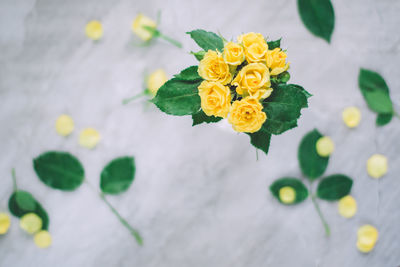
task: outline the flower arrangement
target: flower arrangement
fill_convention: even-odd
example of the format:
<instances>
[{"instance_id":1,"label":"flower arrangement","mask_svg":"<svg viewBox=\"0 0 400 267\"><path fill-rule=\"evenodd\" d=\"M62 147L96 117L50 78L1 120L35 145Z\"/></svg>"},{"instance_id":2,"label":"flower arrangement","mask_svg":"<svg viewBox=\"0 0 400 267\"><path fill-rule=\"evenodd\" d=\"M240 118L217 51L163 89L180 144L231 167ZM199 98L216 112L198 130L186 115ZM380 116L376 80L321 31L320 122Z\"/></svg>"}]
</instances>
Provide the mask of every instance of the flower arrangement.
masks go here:
<instances>
[{"instance_id":1,"label":"flower arrangement","mask_svg":"<svg viewBox=\"0 0 400 267\"><path fill-rule=\"evenodd\" d=\"M184 70L168 81L158 90L152 101L161 111L171 115L192 115L193 121L193 126L204 122L209 123L227 119L235 131L248 134L252 145L268 154L271 135L280 134L297 126L297 121L301 114L301 109L308 106L308 99L311 95L299 85L287 84L290 78L286 52L280 48L280 39L275 41L268 41L259 33L248 33L238 36L237 42L229 41L214 33L201 30L195 30L187 33L204 50L192 53L200 61L198 66L192 66Z\"/></svg>"}]
</instances>

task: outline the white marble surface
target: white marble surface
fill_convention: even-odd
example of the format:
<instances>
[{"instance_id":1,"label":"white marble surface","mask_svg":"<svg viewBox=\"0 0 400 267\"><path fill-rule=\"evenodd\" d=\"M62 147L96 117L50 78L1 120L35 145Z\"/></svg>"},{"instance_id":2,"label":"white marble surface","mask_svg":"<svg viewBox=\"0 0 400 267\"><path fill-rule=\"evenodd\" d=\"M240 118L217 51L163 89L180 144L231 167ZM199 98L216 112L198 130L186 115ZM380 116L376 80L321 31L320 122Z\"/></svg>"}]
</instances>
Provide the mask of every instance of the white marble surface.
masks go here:
<instances>
[{"instance_id":1,"label":"white marble surface","mask_svg":"<svg viewBox=\"0 0 400 267\"><path fill-rule=\"evenodd\" d=\"M11 231L0 239L0 267L59 266L145 266L200 267L246 266L397 267L400 263L400 158L400 121L396 119L386 127L377 129L374 124L375 115L368 110L357 86L357 77L360 66L378 71L384 76L389 86L398 112L400 101L400 54L400 0L333 0L336 13L336 25L331 45L311 35L301 23L294 0L278 1L180 1L176 0L120 1L0 0L0 146L3 154L0 163L0 209L5 210L12 187L10 169L15 166L20 187L33 193L49 213L53 246L46 250L37 249L30 238L19 229L17 219L13 217ZM197 49L195 44L184 32L196 28L219 31L229 38L248 31L260 32L274 39L283 36L283 47L287 47L291 65L292 82L300 84L314 94L296 129L274 138L268 157L262 154L257 162L247 136L221 130L217 125L191 127L191 118L168 116L139 102L125 106L120 105L122 99L140 91L144 74L160 67L172 75L197 61L185 52ZM332 229L332 236L327 238L310 200L295 207L282 207L269 195L268 186L276 179L285 175L299 176L300 172L296 158L298 144L302 136L314 127L333 138L337 146L326 173L344 173L354 178L353 196L358 200L359 212L352 220L338 216L336 203L321 202L321 207ZM128 154L135 155L137 166L136 180L127 193L109 199L131 223L141 231L146 245L140 247L86 184L69 194L48 188L37 179L32 167L32 158L47 150L65 150L77 155L85 167L87 180L98 185L100 171L105 163L117 156ZM141 11L155 18L158 8L163 11L161 30L184 42L184 51L160 41L148 48L135 47L130 25L136 13ZM356 232L359 226L366 223L374 224L379 230L380 238L373 253L362 255L356 248ZM377 152L388 155L390 172L380 180L369 179L365 168L366 158ZM92 152L77 145L79 130L89 126L95 127L102 133L102 142ZM348 130L341 121L341 109L350 105L361 107L363 120L356 130ZM54 121L62 113L68 113L75 119L76 130L69 138L63 138L55 134ZM104 38L98 43L91 42L84 35L84 26L91 19L101 19L105 31Z\"/></svg>"}]
</instances>

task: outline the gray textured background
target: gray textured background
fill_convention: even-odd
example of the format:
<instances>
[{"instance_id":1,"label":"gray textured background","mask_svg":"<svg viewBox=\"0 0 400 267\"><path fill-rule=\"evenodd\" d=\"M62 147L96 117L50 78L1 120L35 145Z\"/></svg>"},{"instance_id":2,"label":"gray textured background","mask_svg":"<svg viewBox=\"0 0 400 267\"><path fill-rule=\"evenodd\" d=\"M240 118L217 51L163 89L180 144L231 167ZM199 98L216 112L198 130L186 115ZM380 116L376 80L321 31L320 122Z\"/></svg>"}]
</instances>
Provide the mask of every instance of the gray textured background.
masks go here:
<instances>
[{"instance_id":1,"label":"gray textured background","mask_svg":"<svg viewBox=\"0 0 400 267\"><path fill-rule=\"evenodd\" d=\"M336 14L336 23L331 45L311 35L301 23L295 1L212 1L127 1L0 0L0 144L2 156L0 163L0 210L6 210L8 198L12 191L10 169L15 166L20 188L32 192L49 212L53 246L45 251L36 248L31 237L19 230L17 218L13 218L10 233L0 237L0 266L169 266L173 267L274 266L342 266L397 267L400 263L400 244L399 175L400 123L397 118L386 127L377 129L374 124L375 115L367 109L357 86L357 77L360 66L378 71L384 76L391 90L392 98L399 105L400 0L333 0ZM121 106L121 100L142 90L144 73L162 67L171 75L197 61L184 51L197 50L196 45L184 32L198 28L219 31L227 38L249 31L260 32L274 39L284 36L283 47L287 48L291 66L292 82L300 84L314 94L296 129L273 138L269 156L261 155L258 161L246 135L237 135L219 125L203 125L191 128L191 117L175 117L164 114L140 101L126 106ZM353 196L358 200L359 211L352 220L338 216L336 203L321 202L321 208L332 228L332 236L327 239L310 199L295 207L282 207L269 195L268 186L276 179L286 175L301 176L296 157L298 144L302 136L314 127L333 138L337 149L331 158L327 174L341 172L354 178ZM136 181L126 194L108 198L131 223L141 231L146 245L140 247L86 184L70 194L48 188L37 179L32 167L32 158L47 150L65 150L77 155L84 165L87 179L96 186L102 166L114 157L127 154L135 155L137 166ZM130 25L136 13L141 11L155 18L158 8L163 11L161 30L182 41L185 49L181 50L161 41L148 48L135 47ZM356 232L359 226L369 222L378 228L380 237L374 251L366 256L356 250ZM365 167L366 159L376 151L389 157L389 173L380 180L369 179ZM79 130L90 126L97 128L102 133L102 141L95 150L90 151L77 145ZM341 110L351 104L361 108L363 118L359 128L348 130L341 121ZM62 113L69 113L75 119L76 131L66 139L59 136L54 131L55 119ZM84 26L92 19L102 20L105 38L95 44L84 36Z\"/></svg>"}]
</instances>

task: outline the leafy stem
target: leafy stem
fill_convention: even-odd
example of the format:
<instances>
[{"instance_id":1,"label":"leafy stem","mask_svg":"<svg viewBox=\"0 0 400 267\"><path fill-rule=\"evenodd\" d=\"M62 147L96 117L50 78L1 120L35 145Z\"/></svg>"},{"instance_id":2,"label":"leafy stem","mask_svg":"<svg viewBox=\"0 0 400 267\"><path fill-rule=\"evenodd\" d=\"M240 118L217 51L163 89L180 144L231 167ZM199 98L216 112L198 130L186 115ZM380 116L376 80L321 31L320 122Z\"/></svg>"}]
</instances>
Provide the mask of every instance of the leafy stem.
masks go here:
<instances>
[{"instance_id":1,"label":"leafy stem","mask_svg":"<svg viewBox=\"0 0 400 267\"><path fill-rule=\"evenodd\" d=\"M182 48L182 44L178 41L170 37L163 34L156 28L149 26L143 26L143 28L149 32L152 36L153 38L157 38L158 37L165 40L166 41L170 43L179 48Z\"/></svg>"},{"instance_id":2,"label":"leafy stem","mask_svg":"<svg viewBox=\"0 0 400 267\"><path fill-rule=\"evenodd\" d=\"M11 174L12 172L13 187L14 192L17 191L17 183L16 179L15 168L12 168Z\"/></svg>"},{"instance_id":3,"label":"leafy stem","mask_svg":"<svg viewBox=\"0 0 400 267\"><path fill-rule=\"evenodd\" d=\"M311 190L310 188L311 199L318 214L324 227L326 235L327 236L329 237L330 235L330 228L323 215L321 211L317 201L316 198L315 194L311 192Z\"/></svg>"},{"instance_id":4,"label":"leafy stem","mask_svg":"<svg viewBox=\"0 0 400 267\"><path fill-rule=\"evenodd\" d=\"M132 101L144 96L146 96L146 91L144 91L140 93L128 98L123 99L122 103L124 104L122 105L125 105Z\"/></svg>"}]
</instances>

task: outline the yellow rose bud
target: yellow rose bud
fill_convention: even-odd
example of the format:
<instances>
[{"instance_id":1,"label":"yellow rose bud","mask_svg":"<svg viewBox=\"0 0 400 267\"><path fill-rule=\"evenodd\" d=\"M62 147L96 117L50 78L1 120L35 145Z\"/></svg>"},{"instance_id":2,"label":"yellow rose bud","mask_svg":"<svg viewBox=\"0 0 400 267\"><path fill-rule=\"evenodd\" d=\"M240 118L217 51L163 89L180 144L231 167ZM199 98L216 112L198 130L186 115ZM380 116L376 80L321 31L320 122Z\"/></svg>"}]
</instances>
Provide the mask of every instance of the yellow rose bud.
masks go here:
<instances>
[{"instance_id":1,"label":"yellow rose bud","mask_svg":"<svg viewBox=\"0 0 400 267\"><path fill-rule=\"evenodd\" d=\"M230 115L228 120L232 125L234 130L238 132L242 132L253 133L259 131L267 118L266 114L262 111L263 107L257 99L252 97L247 97L239 101L234 101L231 107L230 111Z\"/></svg>"},{"instance_id":2,"label":"yellow rose bud","mask_svg":"<svg viewBox=\"0 0 400 267\"><path fill-rule=\"evenodd\" d=\"M352 196L348 195L340 199L338 203L338 210L340 215L346 218L350 218L352 217L356 214L357 210L357 204L355 200Z\"/></svg>"},{"instance_id":3,"label":"yellow rose bud","mask_svg":"<svg viewBox=\"0 0 400 267\"><path fill-rule=\"evenodd\" d=\"M250 33L243 34L238 37L238 41L244 46L244 51L246 59L249 63L260 62L265 61L265 55L268 49L268 46L263 36L259 33L250 32Z\"/></svg>"},{"instance_id":4,"label":"yellow rose bud","mask_svg":"<svg viewBox=\"0 0 400 267\"><path fill-rule=\"evenodd\" d=\"M232 82L232 86L233 85L237 86L236 91L238 94L244 97L249 96L253 97L257 99L264 99L268 97L272 93L272 89L270 87L270 78L268 69L265 64L259 63L250 63L241 69L240 71Z\"/></svg>"},{"instance_id":5,"label":"yellow rose bud","mask_svg":"<svg viewBox=\"0 0 400 267\"><path fill-rule=\"evenodd\" d=\"M286 64L286 60L287 56L285 52L283 52L280 48L276 48L272 50L268 50L266 53L266 63L268 67L269 69L270 67L270 75L277 75L289 69L289 63Z\"/></svg>"},{"instance_id":6,"label":"yellow rose bud","mask_svg":"<svg viewBox=\"0 0 400 267\"><path fill-rule=\"evenodd\" d=\"M6 213L0 213L0 235L5 234L8 232L11 222L9 215Z\"/></svg>"},{"instance_id":7,"label":"yellow rose bud","mask_svg":"<svg viewBox=\"0 0 400 267\"><path fill-rule=\"evenodd\" d=\"M223 57L226 62L231 65L236 66L241 64L245 59L244 50L243 46L240 45L233 42L228 42L225 46L224 48Z\"/></svg>"},{"instance_id":8,"label":"yellow rose bud","mask_svg":"<svg viewBox=\"0 0 400 267\"><path fill-rule=\"evenodd\" d=\"M145 26L150 27L156 29L157 25L155 21L154 21L150 18L142 14L138 14L132 24L132 31L139 37L144 41L146 41L150 40L153 36L153 35L150 31L145 28Z\"/></svg>"},{"instance_id":9,"label":"yellow rose bud","mask_svg":"<svg viewBox=\"0 0 400 267\"><path fill-rule=\"evenodd\" d=\"M74 129L74 123L73 119L69 116L64 114L62 115L61 115L57 118L55 127L58 134L62 136L67 136L70 134L71 134Z\"/></svg>"},{"instance_id":10,"label":"yellow rose bud","mask_svg":"<svg viewBox=\"0 0 400 267\"><path fill-rule=\"evenodd\" d=\"M344 109L342 113L342 118L347 127L352 128L356 127L359 125L361 118L361 114L360 110L356 107L348 107Z\"/></svg>"},{"instance_id":11,"label":"yellow rose bud","mask_svg":"<svg viewBox=\"0 0 400 267\"><path fill-rule=\"evenodd\" d=\"M79 137L79 144L83 147L91 149L95 147L98 143L100 141L101 137L99 133L96 129L91 128L87 128L83 130L82 130Z\"/></svg>"},{"instance_id":12,"label":"yellow rose bud","mask_svg":"<svg viewBox=\"0 0 400 267\"><path fill-rule=\"evenodd\" d=\"M334 144L331 138L327 136L323 136L317 140L316 147L317 153L322 157L328 157L334 150Z\"/></svg>"},{"instance_id":13,"label":"yellow rose bud","mask_svg":"<svg viewBox=\"0 0 400 267\"><path fill-rule=\"evenodd\" d=\"M377 230L374 226L370 225L364 225L359 228L359 229L357 233L357 247L361 252L366 253L371 251L374 247L378 239L378 232Z\"/></svg>"},{"instance_id":14,"label":"yellow rose bud","mask_svg":"<svg viewBox=\"0 0 400 267\"><path fill-rule=\"evenodd\" d=\"M42 227L42 220L37 214L33 213L28 213L21 217L20 222L20 227L28 233L31 234L33 234L39 231Z\"/></svg>"},{"instance_id":15,"label":"yellow rose bud","mask_svg":"<svg viewBox=\"0 0 400 267\"><path fill-rule=\"evenodd\" d=\"M86 36L93 40L99 40L103 35L103 31L102 24L98 21L91 21L86 25L85 30Z\"/></svg>"},{"instance_id":16,"label":"yellow rose bud","mask_svg":"<svg viewBox=\"0 0 400 267\"><path fill-rule=\"evenodd\" d=\"M375 154L369 158L367 162L367 171L370 176L374 178L379 178L386 174L388 169L388 163L387 158L383 155L379 154Z\"/></svg>"},{"instance_id":17,"label":"yellow rose bud","mask_svg":"<svg viewBox=\"0 0 400 267\"><path fill-rule=\"evenodd\" d=\"M289 204L293 203L295 201L296 197L296 192L292 187L288 186L283 186L279 191L279 197L282 202L282 203Z\"/></svg>"},{"instance_id":18,"label":"yellow rose bud","mask_svg":"<svg viewBox=\"0 0 400 267\"><path fill-rule=\"evenodd\" d=\"M231 96L229 87L225 86L218 82L213 82L203 81L198 88L201 101L201 107L205 114L209 116L216 116L226 118L228 114L231 104L230 105L231 100Z\"/></svg>"},{"instance_id":19,"label":"yellow rose bud","mask_svg":"<svg viewBox=\"0 0 400 267\"><path fill-rule=\"evenodd\" d=\"M198 72L200 76L206 80L210 81L219 82L225 85L229 83L232 79L232 75L230 72L229 66L224 60L221 54L215 51L209 50L204 56L202 60L199 63Z\"/></svg>"},{"instance_id":20,"label":"yellow rose bud","mask_svg":"<svg viewBox=\"0 0 400 267\"><path fill-rule=\"evenodd\" d=\"M45 230L42 230L35 234L34 239L35 244L40 248L46 248L50 246L52 242L52 240L51 236L49 232Z\"/></svg>"},{"instance_id":21,"label":"yellow rose bud","mask_svg":"<svg viewBox=\"0 0 400 267\"><path fill-rule=\"evenodd\" d=\"M156 95L158 90L168 79L167 75L164 70L160 69L159 69L150 74L150 75L147 80L147 88L152 95L154 96Z\"/></svg>"}]
</instances>

